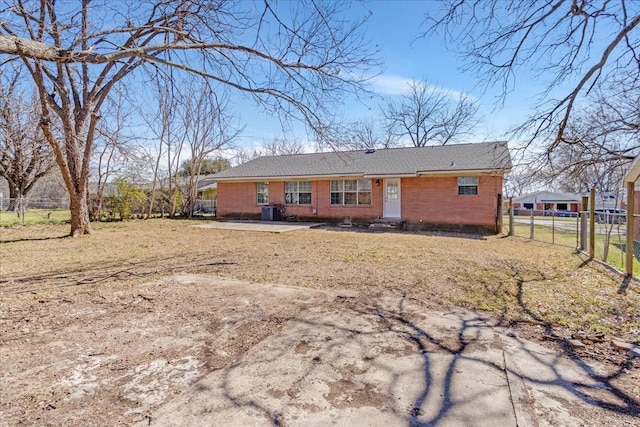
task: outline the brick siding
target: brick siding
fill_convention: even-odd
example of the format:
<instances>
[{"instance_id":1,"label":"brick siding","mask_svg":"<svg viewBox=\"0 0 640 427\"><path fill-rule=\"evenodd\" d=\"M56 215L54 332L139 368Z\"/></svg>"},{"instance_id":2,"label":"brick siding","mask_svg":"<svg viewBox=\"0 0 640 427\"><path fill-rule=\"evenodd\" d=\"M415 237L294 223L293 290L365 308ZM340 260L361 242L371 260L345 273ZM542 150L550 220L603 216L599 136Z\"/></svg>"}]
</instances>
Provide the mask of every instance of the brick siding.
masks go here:
<instances>
[{"instance_id":1,"label":"brick siding","mask_svg":"<svg viewBox=\"0 0 640 427\"><path fill-rule=\"evenodd\" d=\"M496 222L498 196L502 188L502 176L478 176L478 195L458 195L457 175L444 177L429 177L401 178L401 215L408 223L430 225L470 225L494 229ZM322 220L329 219L341 220L345 217L350 217L353 221L383 218L383 202L384 180L379 180L380 186L376 185L376 179L372 179L372 206L335 206L330 204L330 180L318 180L312 182L312 205L286 205L286 215L296 215L301 218ZM259 217L263 206L256 204L256 182L218 182L217 213L219 217ZM284 181L269 181L269 204L284 204Z\"/></svg>"},{"instance_id":2,"label":"brick siding","mask_svg":"<svg viewBox=\"0 0 640 427\"><path fill-rule=\"evenodd\" d=\"M497 209L497 195L501 193L502 185L502 177L496 176L480 176L478 180L478 195L458 195L457 176L448 176L446 177L433 177L403 178L401 185L401 214L408 222L449 225L475 225L491 227L495 225Z\"/></svg>"}]
</instances>

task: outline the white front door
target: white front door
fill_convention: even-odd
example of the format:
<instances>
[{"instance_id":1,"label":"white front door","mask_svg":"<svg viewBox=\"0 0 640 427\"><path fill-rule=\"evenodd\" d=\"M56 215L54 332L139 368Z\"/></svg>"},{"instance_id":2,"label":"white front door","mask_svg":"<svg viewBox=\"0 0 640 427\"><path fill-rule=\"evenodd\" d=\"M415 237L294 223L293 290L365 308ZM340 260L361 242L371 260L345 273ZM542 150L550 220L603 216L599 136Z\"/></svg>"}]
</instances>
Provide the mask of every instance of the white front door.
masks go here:
<instances>
[{"instance_id":1,"label":"white front door","mask_svg":"<svg viewBox=\"0 0 640 427\"><path fill-rule=\"evenodd\" d=\"M400 178L394 178L392 179L385 179L384 186L384 205L383 214L384 218L400 218L401 216Z\"/></svg>"}]
</instances>

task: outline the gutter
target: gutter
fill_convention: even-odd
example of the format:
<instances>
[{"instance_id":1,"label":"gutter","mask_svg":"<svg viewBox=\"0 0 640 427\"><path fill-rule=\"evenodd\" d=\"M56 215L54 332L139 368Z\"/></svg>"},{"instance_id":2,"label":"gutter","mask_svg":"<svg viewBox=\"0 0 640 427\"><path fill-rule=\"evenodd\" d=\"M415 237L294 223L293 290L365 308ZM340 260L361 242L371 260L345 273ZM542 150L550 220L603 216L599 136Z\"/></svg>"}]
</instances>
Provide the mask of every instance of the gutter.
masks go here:
<instances>
[{"instance_id":1,"label":"gutter","mask_svg":"<svg viewBox=\"0 0 640 427\"><path fill-rule=\"evenodd\" d=\"M468 170L425 171L417 171L413 173L353 173L331 174L301 175L285 175L263 176L237 177L217 177L215 182L262 182L272 180L276 181L297 180L329 179L352 178L370 179L381 178L408 178L424 176L447 176L456 175L454 176L477 175L500 176L509 171L509 169L470 169Z\"/></svg>"}]
</instances>

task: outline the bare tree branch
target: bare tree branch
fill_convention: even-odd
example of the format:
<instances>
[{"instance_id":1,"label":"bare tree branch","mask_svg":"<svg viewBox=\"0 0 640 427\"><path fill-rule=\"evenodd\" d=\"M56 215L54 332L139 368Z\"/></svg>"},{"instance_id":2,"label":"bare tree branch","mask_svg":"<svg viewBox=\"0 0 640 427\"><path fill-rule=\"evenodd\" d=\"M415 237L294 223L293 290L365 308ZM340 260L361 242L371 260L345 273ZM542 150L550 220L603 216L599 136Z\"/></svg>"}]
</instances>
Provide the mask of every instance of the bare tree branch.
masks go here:
<instances>
[{"instance_id":1,"label":"bare tree branch","mask_svg":"<svg viewBox=\"0 0 640 427\"><path fill-rule=\"evenodd\" d=\"M51 172L55 165L51 151L37 125L39 113L37 109L37 103L33 103L33 95L30 100L25 93L20 90L19 83L22 77L19 71L7 68L5 72L0 69L0 176L6 179L9 186L9 198L27 197L37 182Z\"/></svg>"},{"instance_id":2,"label":"bare tree branch","mask_svg":"<svg viewBox=\"0 0 640 427\"><path fill-rule=\"evenodd\" d=\"M172 82L173 72L197 75L215 85L215 92L229 90L240 91L266 110L275 113L283 120L301 120L321 141L338 118L335 106L345 94L363 92L365 78L378 63L375 53L368 48L362 34L365 17L359 21L346 21L343 13L348 6L339 1L255 2L189 0L130 2L119 0L79 0L75 2L2 0L3 20L0 25L0 63L19 59L28 70L38 90L42 113L41 128L52 149L70 195L72 211L71 235L90 233L86 198L89 167L100 110L112 89L127 79L137 84L144 81L139 69L171 70L163 74Z\"/></svg>"},{"instance_id":3,"label":"bare tree branch","mask_svg":"<svg viewBox=\"0 0 640 427\"><path fill-rule=\"evenodd\" d=\"M467 70L478 76L481 85L488 87L499 85L502 89L502 101L514 89L516 76L521 72L532 72L536 79L527 83L538 85L541 98L536 113L521 123L513 135L526 137L530 142L541 141L549 154L566 141L572 116L579 112L593 88L604 82L616 81L628 90L637 89L640 76L640 61L637 53L640 46L640 2L625 0L540 0L532 2L521 2L513 0L452 0L442 3L442 14L431 14L426 21L428 28L423 34L427 38L443 30L445 39L463 56ZM564 95L557 96L558 87L568 87Z\"/></svg>"},{"instance_id":4,"label":"bare tree branch","mask_svg":"<svg viewBox=\"0 0 640 427\"><path fill-rule=\"evenodd\" d=\"M445 91L430 85L424 81L413 81L410 86L410 93L397 102L391 101L383 111L388 132L397 142L404 138L409 138L412 144L417 147L433 144L443 145L458 140L469 133L475 125L478 105L461 94L455 96Z\"/></svg>"}]
</instances>

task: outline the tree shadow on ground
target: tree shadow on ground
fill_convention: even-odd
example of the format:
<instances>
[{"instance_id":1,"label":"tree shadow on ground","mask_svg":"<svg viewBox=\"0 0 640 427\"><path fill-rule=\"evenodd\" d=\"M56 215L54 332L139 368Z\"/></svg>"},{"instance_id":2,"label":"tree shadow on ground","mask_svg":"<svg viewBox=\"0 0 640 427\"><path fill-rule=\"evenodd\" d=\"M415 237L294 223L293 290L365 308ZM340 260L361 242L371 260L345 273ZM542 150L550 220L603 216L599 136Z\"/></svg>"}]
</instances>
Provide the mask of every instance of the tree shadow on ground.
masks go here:
<instances>
[{"instance_id":1,"label":"tree shadow on ground","mask_svg":"<svg viewBox=\"0 0 640 427\"><path fill-rule=\"evenodd\" d=\"M55 270L45 274L33 275L28 272L24 275L5 275L0 280L0 285L4 294L19 294L39 292L53 289L95 284L114 279L122 279L134 277L147 277L158 273L169 274L185 271L191 271L196 268L220 265L232 265L237 263L224 261L203 261L199 254L195 254L192 263L171 255L149 258L136 262L129 261L124 269L122 261L105 262L98 265L81 265L74 269L66 268Z\"/></svg>"},{"instance_id":2,"label":"tree shadow on ground","mask_svg":"<svg viewBox=\"0 0 640 427\"><path fill-rule=\"evenodd\" d=\"M4 245L12 243L16 243L30 241L39 241L58 240L70 238L68 233L60 236L40 237L32 237L12 239L8 239L0 238L0 245Z\"/></svg>"},{"instance_id":3,"label":"tree shadow on ground","mask_svg":"<svg viewBox=\"0 0 640 427\"><path fill-rule=\"evenodd\" d=\"M633 248L634 258L639 261L640 261L640 241L636 241L634 240L633 244ZM621 252L626 253L626 249L627 247L626 243L620 242L613 242L612 244L620 250Z\"/></svg>"},{"instance_id":4,"label":"tree shadow on ground","mask_svg":"<svg viewBox=\"0 0 640 427\"><path fill-rule=\"evenodd\" d=\"M383 235L389 233L396 234L415 235L419 235L427 237L431 237L436 236L440 237L457 238L471 240L487 240L487 234L471 233L452 230L450 231L426 230L409 230L389 228L379 229L373 229L363 225L358 225L346 227L342 227L339 225L326 225L317 228L324 230L334 232L351 232L371 234L379 234Z\"/></svg>"},{"instance_id":5,"label":"tree shadow on ground","mask_svg":"<svg viewBox=\"0 0 640 427\"><path fill-rule=\"evenodd\" d=\"M614 413L640 420L640 402L627 391L619 388L613 383L630 365L630 360L612 372L603 374L565 345L562 355L543 355L522 340L496 335L495 325L487 318L471 314L461 316L449 314L458 324L453 330L426 323L414 306L408 309L406 299L402 296L394 307L378 303L346 300L340 307L347 316L331 320L307 311L288 322L289 327L298 328L296 334L281 338L222 370L220 385L224 398L232 407L260 413L274 426L286 425L298 411L315 407L314 411L374 406L380 417L409 426L436 426L443 422L469 422L482 425L496 421L496 414L486 407L487 389L465 391L460 388L460 373L473 365L482 371L484 381L503 378L492 390L511 394L501 403L511 405L509 417L519 425L526 421L517 406L527 406L524 417L537 416L528 392L525 397L512 394L513 378L524 383L527 390L541 388L557 406L567 405L567 397L594 409L603 408ZM415 371L403 371L397 364L389 362L388 352L396 352L400 360L413 359ZM285 377L278 374L277 361L288 360ZM320 383L324 388L321 396L310 397L309 392ZM556 334L548 324L545 332L562 343L563 338ZM519 299L525 311L535 317L522 301L523 288L520 284ZM536 365L536 369L521 369L522 360ZM493 347L493 352L477 351L484 346ZM468 408L483 408L470 415ZM333 391L339 385L339 392Z\"/></svg>"},{"instance_id":6,"label":"tree shadow on ground","mask_svg":"<svg viewBox=\"0 0 640 427\"><path fill-rule=\"evenodd\" d=\"M553 324L545 320L530 308L524 300L525 284L533 280L525 280L516 267L512 266L513 274L517 284L517 293L516 297L518 304L524 313L537 323L543 326L545 337L557 343L562 352L562 356L570 359L584 376L594 382L590 384L572 381L563 377L562 373L553 366L549 365L556 376L556 379L543 381L532 378L526 378L527 381L538 384L550 384L557 385L569 391L576 397L585 403L621 414L634 416L640 420L640 401L637 396L632 396L629 392L622 390L613 384L613 381L621 377L633 364L634 355L630 353L626 354L626 359L612 371L605 374L599 373L589 361L577 353L571 339L560 335L554 328ZM601 394L606 389L607 398L596 397ZM541 273L541 281L546 279Z\"/></svg>"}]
</instances>

